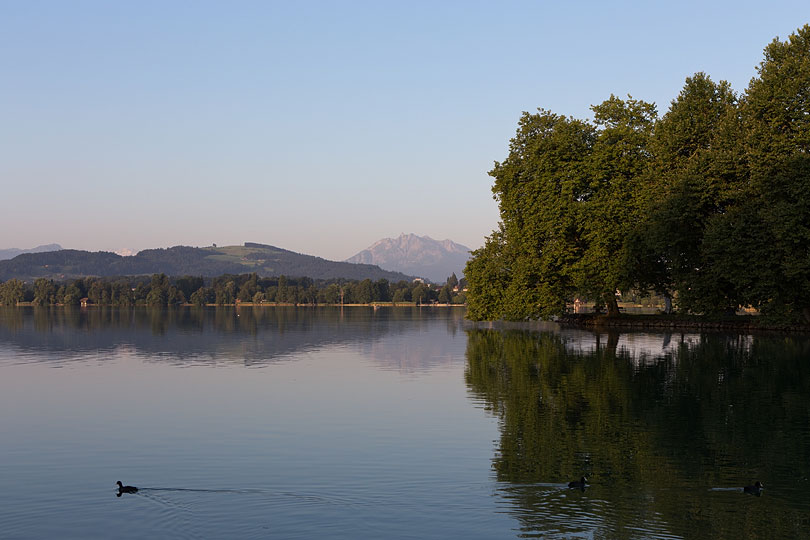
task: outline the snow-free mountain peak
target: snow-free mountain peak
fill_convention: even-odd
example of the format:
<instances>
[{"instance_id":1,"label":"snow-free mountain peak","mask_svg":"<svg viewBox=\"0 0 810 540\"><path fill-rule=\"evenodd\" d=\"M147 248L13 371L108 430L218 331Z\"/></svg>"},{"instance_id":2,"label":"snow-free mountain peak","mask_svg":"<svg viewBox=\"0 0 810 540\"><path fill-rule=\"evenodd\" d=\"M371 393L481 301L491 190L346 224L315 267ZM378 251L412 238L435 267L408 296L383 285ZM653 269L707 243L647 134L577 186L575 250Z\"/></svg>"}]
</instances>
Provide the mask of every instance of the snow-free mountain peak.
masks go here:
<instances>
[{"instance_id":1,"label":"snow-free mountain peak","mask_svg":"<svg viewBox=\"0 0 810 540\"><path fill-rule=\"evenodd\" d=\"M459 278L469 257L470 248L448 239L439 241L427 236L403 233L398 238L384 238L376 242L364 250L349 258L345 262L373 264L385 269L422 277L437 283L442 283L454 272Z\"/></svg>"}]
</instances>

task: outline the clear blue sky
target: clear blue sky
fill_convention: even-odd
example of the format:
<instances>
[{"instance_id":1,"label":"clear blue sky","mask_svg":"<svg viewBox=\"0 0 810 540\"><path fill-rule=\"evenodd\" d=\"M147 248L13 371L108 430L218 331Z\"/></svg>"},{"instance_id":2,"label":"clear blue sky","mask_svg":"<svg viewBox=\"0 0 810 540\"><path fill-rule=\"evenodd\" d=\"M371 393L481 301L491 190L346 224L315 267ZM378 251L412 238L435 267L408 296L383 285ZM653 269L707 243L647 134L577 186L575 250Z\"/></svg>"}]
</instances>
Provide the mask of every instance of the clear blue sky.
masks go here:
<instances>
[{"instance_id":1,"label":"clear blue sky","mask_svg":"<svg viewBox=\"0 0 810 540\"><path fill-rule=\"evenodd\" d=\"M755 74L765 46L777 36L783 39L810 20L808 1L740 2L438 2L262 1L258 2L146 1L125 2L0 0L0 249L56 242L70 248L96 250L260 242L337 260L349 257L380 238L411 232L479 247L499 220L488 173L494 161L505 158L521 112L542 107L561 114L590 119L590 106L616 93L655 102L662 115L689 75L701 70L742 92Z\"/></svg>"}]
</instances>

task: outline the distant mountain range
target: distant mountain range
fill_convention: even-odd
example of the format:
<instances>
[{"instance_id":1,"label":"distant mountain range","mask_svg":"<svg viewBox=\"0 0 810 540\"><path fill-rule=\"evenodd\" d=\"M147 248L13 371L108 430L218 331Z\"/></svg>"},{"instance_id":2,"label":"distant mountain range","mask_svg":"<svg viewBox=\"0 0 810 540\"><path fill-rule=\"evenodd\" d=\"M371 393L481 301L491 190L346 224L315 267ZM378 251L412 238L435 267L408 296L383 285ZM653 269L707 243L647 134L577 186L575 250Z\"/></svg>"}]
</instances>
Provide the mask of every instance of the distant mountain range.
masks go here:
<instances>
[{"instance_id":1,"label":"distant mountain range","mask_svg":"<svg viewBox=\"0 0 810 540\"><path fill-rule=\"evenodd\" d=\"M128 276L162 273L172 276L188 275L209 277L218 276L226 273L241 274L254 272L265 277L284 275L291 277L309 277L315 279L386 279L392 282L403 280L412 280L413 276L394 271L387 271L373 265L331 261L318 257L297 253L273 246L248 242L241 246L209 247L202 248L181 246L164 249L144 250L133 256L122 256L109 252L94 252L75 250L62 250L37 253L24 253L8 260L0 260L0 281L16 278L24 280L31 280L41 277L59 280L91 276Z\"/></svg>"},{"instance_id":2,"label":"distant mountain range","mask_svg":"<svg viewBox=\"0 0 810 540\"><path fill-rule=\"evenodd\" d=\"M426 236L421 237L414 234L402 234L397 238L384 238L345 261L351 263L373 264L387 270L396 271L425 278L436 283L442 283L454 272L458 278L462 276L465 265L470 256L470 248L449 240L438 241Z\"/></svg>"},{"instance_id":3,"label":"distant mountain range","mask_svg":"<svg viewBox=\"0 0 810 540\"><path fill-rule=\"evenodd\" d=\"M0 260L6 260L11 259L21 254L30 253L37 253L61 250L63 248L58 244L48 244L29 249L20 249L16 248L0 249Z\"/></svg>"}]
</instances>

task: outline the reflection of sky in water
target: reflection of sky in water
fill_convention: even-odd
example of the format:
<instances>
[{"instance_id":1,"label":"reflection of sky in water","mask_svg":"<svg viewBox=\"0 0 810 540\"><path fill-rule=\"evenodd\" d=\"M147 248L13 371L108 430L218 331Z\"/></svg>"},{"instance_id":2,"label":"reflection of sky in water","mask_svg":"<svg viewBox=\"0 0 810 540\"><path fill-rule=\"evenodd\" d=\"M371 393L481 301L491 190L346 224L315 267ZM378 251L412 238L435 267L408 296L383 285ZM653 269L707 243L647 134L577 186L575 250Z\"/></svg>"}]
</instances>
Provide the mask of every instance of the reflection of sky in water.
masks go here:
<instances>
[{"instance_id":1,"label":"reflection of sky in water","mask_svg":"<svg viewBox=\"0 0 810 540\"><path fill-rule=\"evenodd\" d=\"M622 353L632 358L641 364L657 360L674 352L680 347L694 345L700 343L700 334L672 333L624 333L619 335L615 343L617 353ZM578 332L575 337L564 334L565 338L571 338L566 341L566 349L577 354L589 354L594 352L598 349L603 349L610 343L611 335L605 332Z\"/></svg>"},{"instance_id":2,"label":"reflection of sky in water","mask_svg":"<svg viewBox=\"0 0 810 540\"><path fill-rule=\"evenodd\" d=\"M702 343L703 337L700 333L674 332L631 332L617 333L563 330L561 334L565 342L565 348L572 353L586 355L615 346L615 352L633 360L634 364L638 366L651 365L663 359L677 361L677 351L682 348L694 348ZM734 344L734 348L739 352L750 352L754 342L754 337L750 335L727 335L726 339ZM713 339L718 339L716 334Z\"/></svg>"}]
</instances>

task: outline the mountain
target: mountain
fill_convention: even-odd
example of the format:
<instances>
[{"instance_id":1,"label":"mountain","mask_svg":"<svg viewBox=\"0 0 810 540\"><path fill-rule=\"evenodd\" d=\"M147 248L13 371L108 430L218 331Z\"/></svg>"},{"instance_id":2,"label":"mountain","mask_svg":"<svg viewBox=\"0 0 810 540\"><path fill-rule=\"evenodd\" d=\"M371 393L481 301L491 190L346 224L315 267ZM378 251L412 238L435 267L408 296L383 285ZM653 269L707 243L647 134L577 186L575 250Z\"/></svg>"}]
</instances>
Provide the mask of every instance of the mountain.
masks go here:
<instances>
[{"instance_id":1,"label":"mountain","mask_svg":"<svg viewBox=\"0 0 810 540\"><path fill-rule=\"evenodd\" d=\"M16 278L26 280L31 280L42 277L59 280L89 276L126 276L162 273L172 276L189 275L211 277L227 273L238 274L255 272L264 277L284 275L291 277L309 277L315 279L333 279L342 278L354 280L370 279L375 280L386 279L392 282L403 280L413 280L411 276L396 272L383 270L370 264L355 264L325 260L319 257L301 254L273 246L248 242L241 246L209 247L203 248L180 246L170 248L144 250L133 256L124 257L110 252L92 252L76 250L64 250L41 253L22 254L12 259L0 261L0 281Z\"/></svg>"},{"instance_id":2,"label":"mountain","mask_svg":"<svg viewBox=\"0 0 810 540\"><path fill-rule=\"evenodd\" d=\"M450 240L437 241L427 236L418 236L414 234L402 234L397 238L385 238L375 243L368 248L349 258L345 262L377 265L384 269L401 272L426 278L437 283L443 283L453 272L460 278L466 263L470 256L470 248L456 243Z\"/></svg>"},{"instance_id":3,"label":"mountain","mask_svg":"<svg viewBox=\"0 0 810 540\"><path fill-rule=\"evenodd\" d=\"M61 250L63 248L58 244L49 244L45 245L41 245L34 248L28 249L11 248L7 249L0 249L0 260L6 260L11 259L21 254L28 253L37 253Z\"/></svg>"}]
</instances>

